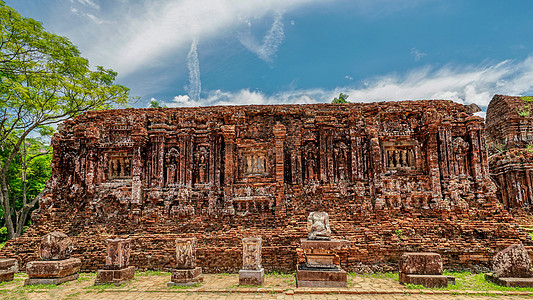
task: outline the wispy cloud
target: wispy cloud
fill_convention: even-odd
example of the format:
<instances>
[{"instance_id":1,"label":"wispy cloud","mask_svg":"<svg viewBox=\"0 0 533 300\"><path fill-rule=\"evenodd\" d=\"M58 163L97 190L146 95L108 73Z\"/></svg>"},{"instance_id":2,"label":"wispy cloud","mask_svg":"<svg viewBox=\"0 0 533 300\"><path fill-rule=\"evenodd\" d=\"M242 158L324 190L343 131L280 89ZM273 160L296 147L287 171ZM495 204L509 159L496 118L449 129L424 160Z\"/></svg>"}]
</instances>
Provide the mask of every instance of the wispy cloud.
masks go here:
<instances>
[{"instance_id":1,"label":"wispy cloud","mask_svg":"<svg viewBox=\"0 0 533 300\"><path fill-rule=\"evenodd\" d=\"M234 92L228 92L217 90L208 92L206 98L197 100L190 99L186 96L176 96L173 100L165 104L170 107L183 106L228 105L259 104L296 104L329 102L341 92L348 94L352 102L392 101L414 99L447 99L466 104L473 103L486 107L495 93L516 95L533 93L533 55L523 61L503 61L495 64L480 66L458 67L454 68L449 66L434 70L429 67L414 70L402 76L396 75L389 75L365 80L365 84L358 88L346 86L330 90L318 89L299 90L282 92L272 95L266 95L258 91L251 91L246 89Z\"/></svg>"},{"instance_id":2,"label":"wispy cloud","mask_svg":"<svg viewBox=\"0 0 533 300\"><path fill-rule=\"evenodd\" d=\"M250 28L248 26L248 30L243 32L239 36L239 40L243 46L244 46L250 51L254 53L261 59L267 62L272 62L273 58L279 47L283 41L284 37L284 26L282 20L282 14L278 12L275 16L271 27L267 34L265 35L261 44L258 43L252 35Z\"/></svg>"},{"instance_id":3,"label":"wispy cloud","mask_svg":"<svg viewBox=\"0 0 533 300\"><path fill-rule=\"evenodd\" d=\"M73 7L71 7L71 12L76 15L86 17L92 21L97 24L102 24L106 22L102 19L92 14L81 11Z\"/></svg>"},{"instance_id":4,"label":"wispy cloud","mask_svg":"<svg viewBox=\"0 0 533 300\"><path fill-rule=\"evenodd\" d=\"M196 100L200 99L201 89L200 68L199 64L199 60L197 51L198 43L198 39L194 38L192 42L190 50L187 57L187 65L189 73L189 81L188 85L186 89L191 99Z\"/></svg>"},{"instance_id":5,"label":"wispy cloud","mask_svg":"<svg viewBox=\"0 0 533 300\"><path fill-rule=\"evenodd\" d=\"M100 9L100 5L95 2L96 1L90 0L77 0L77 2L85 6L96 9Z\"/></svg>"},{"instance_id":6,"label":"wispy cloud","mask_svg":"<svg viewBox=\"0 0 533 300\"><path fill-rule=\"evenodd\" d=\"M131 8L117 18L120 22L113 24L115 28L110 32L116 32L116 36L109 34L109 30L101 37L102 41L94 41L94 48L88 50L98 58L96 63L111 67L116 70L122 75L126 75L150 64L156 63L163 57L172 53L185 50L192 38L197 37L203 40L214 36L219 37L232 34L237 27L245 25L245 20L261 18L275 11L288 11L305 4L319 2L315 0L264 0L260 1L240 0L184 0L180 1L162 0L155 5L150 1L146 1ZM265 58L270 55L268 51L264 53ZM272 46L276 42L271 41Z\"/></svg>"},{"instance_id":7,"label":"wispy cloud","mask_svg":"<svg viewBox=\"0 0 533 300\"><path fill-rule=\"evenodd\" d=\"M418 49L414 48L411 49L411 54L414 58L415 61L418 61L425 56L427 56L427 54L419 51Z\"/></svg>"}]
</instances>

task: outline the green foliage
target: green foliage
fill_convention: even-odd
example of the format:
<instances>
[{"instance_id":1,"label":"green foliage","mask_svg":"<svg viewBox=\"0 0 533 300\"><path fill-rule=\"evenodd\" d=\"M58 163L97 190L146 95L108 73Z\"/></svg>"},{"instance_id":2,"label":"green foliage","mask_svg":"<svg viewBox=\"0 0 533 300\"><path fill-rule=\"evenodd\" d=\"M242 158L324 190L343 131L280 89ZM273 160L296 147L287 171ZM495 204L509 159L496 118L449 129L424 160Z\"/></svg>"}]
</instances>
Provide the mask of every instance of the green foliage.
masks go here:
<instances>
[{"instance_id":1,"label":"green foliage","mask_svg":"<svg viewBox=\"0 0 533 300\"><path fill-rule=\"evenodd\" d=\"M135 272L136 274L136 276L169 276L172 274L169 272L160 271L150 270L146 270L148 271L140 272Z\"/></svg>"},{"instance_id":2,"label":"green foliage","mask_svg":"<svg viewBox=\"0 0 533 300\"><path fill-rule=\"evenodd\" d=\"M528 103L533 102L533 96L522 96L521 98L524 102Z\"/></svg>"},{"instance_id":3,"label":"green foliage","mask_svg":"<svg viewBox=\"0 0 533 300\"><path fill-rule=\"evenodd\" d=\"M507 151L507 149L506 145L500 144L496 144L495 146L495 150L500 153L501 152Z\"/></svg>"},{"instance_id":4,"label":"green foliage","mask_svg":"<svg viewBox=\"0 0 533 300\"><path fill-rule=\"evenodd\" d=\"M6 225L9 237L21 235L23 225L27 224L27 216L37 203L38 196L50 174L49 164L51 157L44 141L34 137L50 137L53 133L53 125L87 111L110 108L116 105L126 105L129 99L129 91L126 87L114 84L117 73L99 66L91 70L88 60L80 56L79 50L66 38L47 32L39 22L29 18L25 18L0 0L0 186L0 191L8 191L8 193L0 193L0 204L4 216L2 220Z\"/></svg>"},{"instance_id":5,"label":"green foliage","mask_svg":"<svg viewBox=\"0 0 533 300\"><path fill-rule=\"evenodd\" d=\"M160 103L154 99L153 98L150 102L150 106L148 107L153 108L166 108L166 106L158 104Z\"/></svg>"},{"instance_id":6,"label":"green foliage","mask_svg":"<svg viewBox=\"0 0 533 300\"><path fill-rule=\"evenodd\" d=\"M199 287L203 284L199 282L189 285L177 285L171 286L168 288L173 289L187 289Z\"/></svg>"},{"instance_id":7,"label":"green foliage","mask_svg":"<svg viewBox=\"0 0 533 300\"><path fill-rule=\"evenodd\" d=\"M0 251L6 243L7 242L0 242Z\"/></svg>"},{"instance_id":8,"label":"green foliage","mask_svg":"<svg viewBox=\"0 0 533 300\"><path fill-rule=\"evenodd\" d=\"M517 109L517 114L522 117L527 117L529 116L531 111L530 107L530 103L533 102L533 96L524 96L520 98L524 101L524 105L522 107L518 108Z\"/></svg>"},{"instance_id":9,"label":"green foliage","mask_svg":"<svg viewBox=\"0 0 533 300\"><path fill-rule=\"evenodd\" d=\"M349 96L347 94L341 93L340 93L338 97L339 98L334 98L332 101L333 104L337 104L350 103L347 100Z\"/></svg>"},{"instance_id":10,"label":"green foliage","mask_svg":"<svg viewBox=\"0 0 533 300\"><path fill-rule=\"evenodd\" d=\"M522 117L526 117L530 115L530 112L529 105L525 105L521 108L518 108L517 110L517 114Z\"/></svg>"},{"instance_id":11,"label":"green foliage","mask_svg":"<svg viewBox=\"0 0 533 300\"><path fill-rule=\"evenodd\" d=\"M396 229L395 232L395 236L396 234L399 238L403 238L403 231L400 229Z\"/></svg>"}]
</instances>

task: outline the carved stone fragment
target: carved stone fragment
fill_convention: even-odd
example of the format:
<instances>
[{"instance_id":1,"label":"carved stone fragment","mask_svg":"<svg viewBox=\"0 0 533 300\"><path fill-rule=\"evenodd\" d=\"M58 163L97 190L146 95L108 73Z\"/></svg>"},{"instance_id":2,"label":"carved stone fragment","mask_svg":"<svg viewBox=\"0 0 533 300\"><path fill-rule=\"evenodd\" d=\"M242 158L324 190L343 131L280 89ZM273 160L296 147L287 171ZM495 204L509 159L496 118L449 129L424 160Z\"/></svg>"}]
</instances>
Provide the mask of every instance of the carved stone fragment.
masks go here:
<instances>
[{"instance_id":1,"label":"carved stone fragment","mask_svg":"<svg viewBox=\"0 0 533 300\"><path fill-rule=\"evenodd\" d=\"M52 232L42 237L41 241L39 254L42 260L59 260L66 259L70 258L73 248L72 244L72 240L64 233L60 232Z\"/></svg>"},{"instance_id":2,"label":"carved stone fragment","mask_svg":"<svg viewBox=\"0 0 533 300\"><path fill-rule=\"evenodd\" d=\"M494 276L499 277L505 277L524 278L533 277L533 266L527 251L525 247L521 244L514 244L499 252L494 256L493 261L493 272Z\"/></svg>"},{"instance_id":3,"label":"carved stone fragment","mask_svg":"<svg viewBox=\"0 0 533 300\"><path fill-rule=\"evenodd\" d=\"M176 269L192 269L196 267L196 238L182 238L180 239L176 239L175 246L176 244Z\"/></svg>"},{"instance_id":4,"label":"carved stone fragment","mask_svg":"<svg viewBox=\"0 0 533 300\"><path fill-rule=\"evenodd\" d=\"M251 238L242 238L243 246L243 265L242 269L249 270L258 270L262 268L261 263L261 259L262 239L259 237L255 237Z\"/></svg>"},{"instance_id":5,"label":"carved stone fragment","mask_svg":"<svg viewBox=\"0 0 533 300\"><path fill-rule=\"evenodd\" d=\"M264 282L264 269L261 265L261 257L262 241L261 237L254 237L250 238L242 238L243 248L243 266L239 273L239 285L256 285L261 286Z\"/></svg>"},{"instance_id":6,"label":"carved stone fragment","mask_svg":"<svg viewBox=\"0 0 533 300\"><path fill-rule=\"evenodd\" d=\"M125 268L129 266L129 261L131 250L131 239L106 239L107 248L107 252L105 264L105 268L110 270L117 269L121 269Z\"/></svg>"},{"instance_id":7,"label":"carved stone fragment","mask_svg":"<svg viewBox=\"0 0 533 300\"><path fill-rule=\"evenodd\" d=\"M308 238L311 240L331 240L331 231L329 225L329 215L325 212L312 212L309 214L307 226L308 230Z\"/></svg>"}]
</instances>

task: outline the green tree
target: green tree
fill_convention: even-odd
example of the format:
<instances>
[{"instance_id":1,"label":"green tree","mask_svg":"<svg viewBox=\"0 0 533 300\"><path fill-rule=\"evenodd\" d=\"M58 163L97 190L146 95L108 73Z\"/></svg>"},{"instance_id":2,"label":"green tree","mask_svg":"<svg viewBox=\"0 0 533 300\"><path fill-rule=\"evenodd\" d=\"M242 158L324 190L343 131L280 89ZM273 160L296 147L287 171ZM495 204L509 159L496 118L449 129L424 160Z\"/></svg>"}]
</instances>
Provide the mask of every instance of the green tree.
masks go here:
<instances>
[{"instance_id":1,"label":"green tree","mask_svg":"<svg viewBox=\"0 0 533 300\"><path fill-rule=\"evenodd\" d=\"M114 104L125 105L129 99L129 91L126 87L114 84L117 73L99 66L94 71L90 69L88 60L80 56L79 50L66 38L47 32L39 22L22 16L0 0L0 146L6 157L0 163L0 201L4 214L4 221L7 228L9 238L20 236L29 213L38 201L38 196L19 207L15 205L8 178L9 171L17 157L22 158L27 154L21 155L30 137L40 134L50 134L53 125L86 111L109 108Z\"/></svg>"},{"instance_id":2,"label":"green tree","mask_svg":"<svg viewBox=\"0 0 533 300\"><path fill-rule=\"evenodd\" d=\"M350 103L347 100L349 96L347 94L341 93L340 94L338 97L339 98L334 98L332 101L333 104L335 104Z\"/></svg>"},{"instance_id":3,"label":"green tree","mask_svg":"<svg viewBox=\"0 0 533 300\"><path fill-rule=\"evenodd\" d=\"M160 105L158 101L152 98L150 101L149 109L150 108L168 108L164 105Z\"/></svg>"}]
</instances>

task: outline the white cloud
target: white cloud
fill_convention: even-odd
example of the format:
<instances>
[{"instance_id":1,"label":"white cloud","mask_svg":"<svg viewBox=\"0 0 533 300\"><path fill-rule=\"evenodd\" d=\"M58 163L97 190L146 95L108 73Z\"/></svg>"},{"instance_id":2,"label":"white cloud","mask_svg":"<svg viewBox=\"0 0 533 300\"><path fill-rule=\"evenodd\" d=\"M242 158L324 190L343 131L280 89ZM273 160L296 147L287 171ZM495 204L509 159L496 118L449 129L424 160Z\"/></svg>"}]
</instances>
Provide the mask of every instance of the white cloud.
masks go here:
<instances>
[{"instance_id":1,"label":"white cloud","mask_svg":"<svg viewBox=\"0 0 533 300\"><path fill-rule=\"evenodd\" d=\"M341 92L348 94L352 102L390 101L416 99L447 99L466 104L475 103L482 107L486 107L494 94L503 94L516 95L533 93L533 56L521 61L505 61L491 65L458 68L446 67L434 70L428 67L411 71L402 76L391 75L370 79L366 79L360 88L348 87L339 87L331 90L315 89L287 91L272 95L266 95L258 91L251 91L246 89L235 92L228 92L217 90L208 92L207 98L192 101L184 96L177 96L171 103L165 103L168 107L185 106L230 105L261 104L283 104L328 103Z\"/></svg>"},{"instance_id":2,"label":"white cloud","mask_svg":"<svg viewBox=\"0 0 533 300\"><path fill-rule=\"evenodd\" d=\"M198 39L194 38L192 42L190 50L187 57L187 65L189 73L189 83L186 89L191 99L197 100L200 99L201 89L200 69L198 55L197 51L198 43Z\"/></svg>"},{"instance_id":3,"label":"white cloud","mask_svg":"<svg viewBox=\"0 0 533 300\"><path fill-rule=\"evenodd\" d=\"M287 11L305 4L324 1L312 0L264 0L260 1L240 0L188 0L176 1L168 0L155 2L147 0L141 6L137 5L128 10L124 10L122 15L117 15L117 22L108 26L107 30L102 29L101 41L93 41L94 48L89 50L97 64L108 66L116 70L122 75L126 75L142 67L158 62L162 57L180 50L185 50L192 38L197 37L202 39L231 33L231 29L244 25L247 20L263 17L268 14L277 11ZM264 56L269 56L268 50Z\"/></svg>"},{"instance_id":4,"label":"white cloud","mask_svg":"<svg viewBox=\"0 0 533 300\"><path fill-rule=\"evenodd\" d=\"M251 33L249 26L247 31L243 32L239 35L239 40L243 46L244 46L250 51L254 53L261 59L267 62L272 62L275 54L278 48L283 41L284 37L284 26L282 20L282 13L277 13L275 17L272 25L270 29L263 39L262 44L259 44L254 38Z\"/></svg>"},{"instance_id":5,"label":"white cloud","mask_svg":"<svg viewBox=\"0 0 533 300\"><path fill-rule=\"evenodd\" d=\"M352 80L354 80L352 79L354 78L349 75L345 75L345 77L344 78L351 81Z\"/></svg>"}]
</instances>

